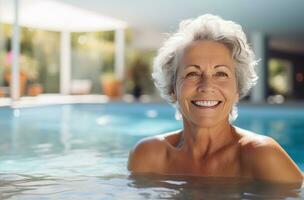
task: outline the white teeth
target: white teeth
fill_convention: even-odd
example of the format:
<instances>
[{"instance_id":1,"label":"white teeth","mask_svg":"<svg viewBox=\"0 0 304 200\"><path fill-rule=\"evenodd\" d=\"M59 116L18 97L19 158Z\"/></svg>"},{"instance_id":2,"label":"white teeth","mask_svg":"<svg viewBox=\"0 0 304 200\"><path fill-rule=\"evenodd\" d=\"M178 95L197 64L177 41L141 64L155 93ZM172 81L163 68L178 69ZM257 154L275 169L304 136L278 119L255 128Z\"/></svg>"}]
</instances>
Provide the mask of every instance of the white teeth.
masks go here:
<instances>
[{"instance_id":1,"label":"white teeth","mask_svg":"<svg viewBox=\"0 0 304 200\"><path fill-rule=\"evenodd\" d=\"M211 107L216 105L220 102L218 101L194 101L194 104L198 105L198 106Z\"/></svg>"}]
</instances>

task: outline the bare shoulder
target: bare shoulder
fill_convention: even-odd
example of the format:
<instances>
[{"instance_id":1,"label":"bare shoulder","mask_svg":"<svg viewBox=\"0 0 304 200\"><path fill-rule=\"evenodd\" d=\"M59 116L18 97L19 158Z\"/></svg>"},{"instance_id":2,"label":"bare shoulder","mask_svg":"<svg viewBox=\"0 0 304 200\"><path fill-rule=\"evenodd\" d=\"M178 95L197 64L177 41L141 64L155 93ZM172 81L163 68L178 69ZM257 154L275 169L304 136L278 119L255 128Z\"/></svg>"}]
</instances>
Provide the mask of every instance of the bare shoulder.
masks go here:
<instances>
[{"instance_id":1,"label":"bare shoulder","mask_svg":"<svg viewBox=\"0 0 304 200\"><path fill-rule=\"evenodd\" d=\"M161 136L154 136L156 137L152 137L146 138L138 142L130 152L129 155L128 165L128 169L132 172L144 173L148 172L152 173L161 172L165 161L167 148L166 143L163 137Z\"/></svg>"},{"instance_id":2,"label":"bare shoulder","mask_svg":"<svg viewBox=\"0 0 304 200\"><path fill-rule=\"evenodd\" d=\"M271 181L282 182L303 182L303 175L300 170L295 163L285 151L275 140L270 137L261 135L242 129L236 128L237 133L241 136L239 142L241 148L243 164L250 169L254 178L267 180Z\"/></svg>"}]
</instances>

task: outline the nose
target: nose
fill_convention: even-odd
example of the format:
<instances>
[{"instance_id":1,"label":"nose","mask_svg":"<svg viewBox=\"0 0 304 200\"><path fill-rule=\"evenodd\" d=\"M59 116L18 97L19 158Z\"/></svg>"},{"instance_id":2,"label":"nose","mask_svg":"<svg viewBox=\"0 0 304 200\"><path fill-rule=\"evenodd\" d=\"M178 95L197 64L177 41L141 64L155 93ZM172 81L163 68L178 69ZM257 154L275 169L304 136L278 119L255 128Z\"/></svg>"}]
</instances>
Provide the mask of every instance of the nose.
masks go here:
<instances>
[{"instance_id":1,"label":"nose","mask_svg":"<svg viewBox=\"0 0 304 200\"><path fill-rule=\"evenodd\" d=\"M205 74L204 73L201 77L200 81L198 83L198 90L199 92L208 93L213 93L214 91L214 87L212 81L212 76Z\"/></svg>"}]
</instances>

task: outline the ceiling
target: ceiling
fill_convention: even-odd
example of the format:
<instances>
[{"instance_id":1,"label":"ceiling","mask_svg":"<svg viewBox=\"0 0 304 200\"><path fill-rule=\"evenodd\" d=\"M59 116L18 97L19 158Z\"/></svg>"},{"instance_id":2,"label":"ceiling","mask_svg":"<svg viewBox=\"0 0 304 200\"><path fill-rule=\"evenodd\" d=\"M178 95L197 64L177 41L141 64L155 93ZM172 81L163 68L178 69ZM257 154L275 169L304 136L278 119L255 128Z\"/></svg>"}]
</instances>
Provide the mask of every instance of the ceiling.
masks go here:
<instances>
[{"instance_id":1,"label":"ceiling","mask_svg":"<svg viewBox=\"0 0 304 200\"><path fill-rule=\"evenodd\" d=\"M20 0L18 13L20 26L60 32L64 31L71 32L83 32L98 31L120 29L124 29L127 25L127 23L121 20L117 20L117 19L92 12L88 10L83 8L58 1L50 0ZM4 23L12 24L15 22L14 1L10 0L0 0L0 21Z\"/></svg>"},{"instance_id":2,"label":"ceiling","mask_svg":"<svg viewBox=\"0 0 304 200\"><path fill-rule=\"evenodd\" d=\"M51 6L44 6L46 9L39 8L39 12L24 11L22 19L26 20L30 20L30 15L37 22L45 26L47 21L45 16L55 15L53 26L53 30L57 30L58 26L75 30L93 30L92 27L98 26L99 28L110 19L125 23L130 26L133 32L133 39L132 46L139 48L149 48L156 49L161 45L167 33L175 32L178 27L179 22L184 19L193 18L203 14L209 13L218 15L225 19L234 21L242 25L243 29L250 35L251 32L260 32L270 38L270 43L273 47L283 49L282 47L292 47L292 51L304 53L304 0L256 0L252 1L246 0L164 0L152 0L154 1L143 0L47 0L58 4L62 2L68 4L85 14L86 17L73 17L73 14L68 15L67 9L69 5L64 5L63 8L57 9ZM29 7L29 2L45 3L46 0L19 0L22 10ZM13 0L0 0L0 8L11 14L4 6L5 2L13 2ZM87 12L92 17L87 17ZM67 15L71 18L66 17Z\"/></svg>"},{"instance_id":3,"label":"ceiling","mask_svg":"<svg viewBox=\"0 0 304 200\"><path fill-rule=\"evenodd\" d=\"M304 0L257 0L253 1L245 0L231 0L227 1L221 0L154 0L152 1L144 0L63 0L62 1L102 14L107 15L126 21L133 28L137 30L148 30L156 32L172 32L176 30L180 21L189 18L193 18L206 13L210 13L218 15L224 18L235 21L242 25L246 32L257 31L276 36L284 36L301 37L304 32Z\"/></svg>"}]
</instances>

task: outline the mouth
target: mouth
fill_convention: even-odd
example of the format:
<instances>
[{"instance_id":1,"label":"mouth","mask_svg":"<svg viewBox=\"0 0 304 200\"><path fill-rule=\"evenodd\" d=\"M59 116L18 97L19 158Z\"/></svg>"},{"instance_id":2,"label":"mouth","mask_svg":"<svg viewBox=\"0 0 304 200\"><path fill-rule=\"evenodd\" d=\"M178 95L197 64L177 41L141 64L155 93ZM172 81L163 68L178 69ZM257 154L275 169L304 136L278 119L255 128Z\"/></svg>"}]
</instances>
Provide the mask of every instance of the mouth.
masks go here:
<instances>
[{"instance_id":1,"label":"mouth","mask_svg":"<svg viewBox=\"0 0 304 200\"><path fill-rule=\"evenodd\" d=\"M197 107L202 108L214 108L218 106L222 103L222 101L214 100L195 100L190 102L192 103L192 104Z\"/></svg>"}]
</instances>

